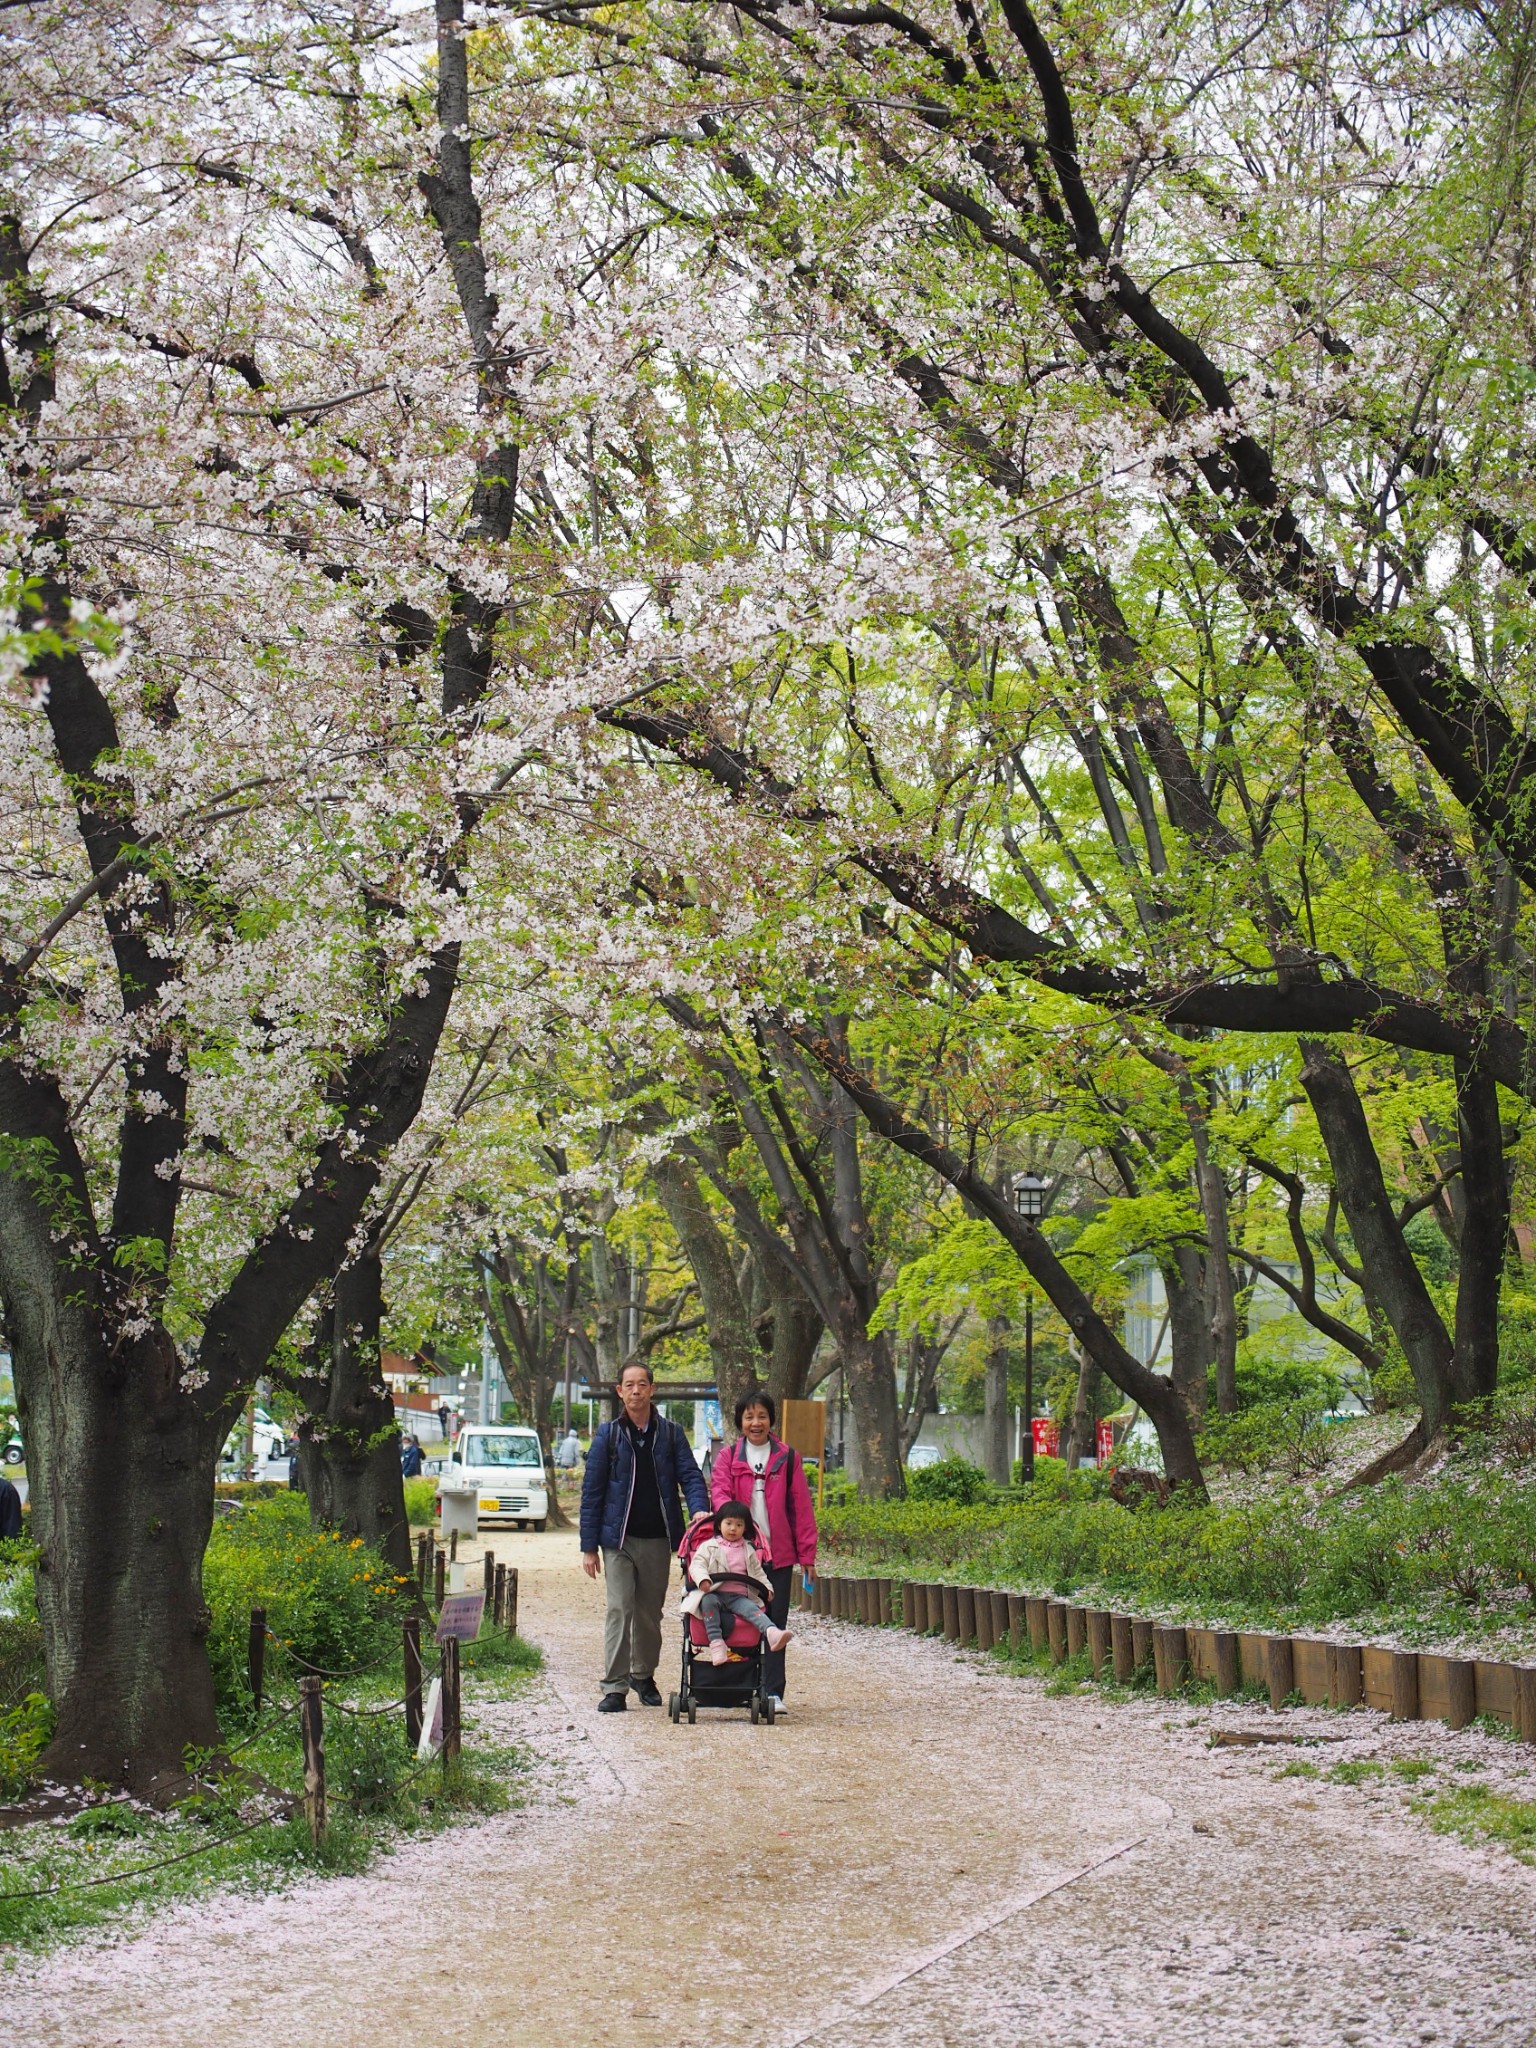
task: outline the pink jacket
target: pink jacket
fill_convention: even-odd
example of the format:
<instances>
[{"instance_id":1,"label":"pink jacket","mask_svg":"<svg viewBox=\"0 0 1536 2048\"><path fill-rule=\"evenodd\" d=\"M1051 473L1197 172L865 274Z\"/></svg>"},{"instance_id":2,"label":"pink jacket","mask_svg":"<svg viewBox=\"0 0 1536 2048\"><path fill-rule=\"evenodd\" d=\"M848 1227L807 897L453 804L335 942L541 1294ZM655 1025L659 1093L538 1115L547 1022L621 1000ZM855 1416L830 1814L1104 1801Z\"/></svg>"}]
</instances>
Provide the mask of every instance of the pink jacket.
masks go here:
<instances>
[{"instance_id":1,"label":"pink jacket","mask_svg":"<svg viewBox=\"0 0 1536 2048\"><path fill-rule=\"evenodd\" d=\"M814 1572L817 1552L817 1530L813 1505L801 1458L775 1437L769 1437L770 1457L764 1478L770 1540L765 1545L758 1531L755 1540L765 1563L775 1568L797 1565L806 1572ZM751 1504L754 1479L743 1438L730 1447L722 1446L713 1461L711 1476L712 1501L716 1509L731 1498Z\"/></svg>"}]
</instances>

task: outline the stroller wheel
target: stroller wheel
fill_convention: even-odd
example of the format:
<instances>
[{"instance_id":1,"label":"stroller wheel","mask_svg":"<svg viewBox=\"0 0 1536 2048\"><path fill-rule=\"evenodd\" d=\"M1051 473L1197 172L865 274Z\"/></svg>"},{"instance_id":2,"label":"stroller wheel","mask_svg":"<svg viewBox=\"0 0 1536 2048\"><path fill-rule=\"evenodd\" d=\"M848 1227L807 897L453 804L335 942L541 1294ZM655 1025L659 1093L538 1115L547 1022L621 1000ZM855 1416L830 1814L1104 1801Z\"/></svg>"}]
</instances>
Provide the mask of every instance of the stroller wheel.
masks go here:
<instances>
[{"instance_id":1,"label":"stroller wheel","mask_svg":"<svg viewBox=\"0 0 1536 2048\"><path fill-rule=\"evenodd\" d=\"M759 1696L755 1694L750 1699L750 1720L752 1725L757 1725L761 1717L761 1702Z\"/></svg>"},{"instance_id":2,"label":"stroller wheel","mask_svg":"<svg viewBox=\"0 0 1536 2048\"><path fill-rule=\"evenodd\" d=\"M775 1726L776 1716L776 1710L771 1697L765 1695L762 1706L762 1717L767 1726Z\"/></svg>"},{"instance_id":3,"label":"stroller wheel","mask_svg":"<svg viewBox=\"0 0 1536 2048\"><path fill-rule=\"evenodd\" d=\"M697 1702L690 1693L687 1702L687 1717L690 1725L696 1724L698 1711Z\"/></svg>"},{"instance_id":4,"label":"stroller wheel","mask_svg":"<svg viewBox=\"0 0 1536 2048\"><path fill-rule=\"evenodd\" d=\"M671 1721L676 1725L680 1719L680 1706L679 1695L675 1692L668 1697L667 1710Z\"/></svg>"}]
</instances>

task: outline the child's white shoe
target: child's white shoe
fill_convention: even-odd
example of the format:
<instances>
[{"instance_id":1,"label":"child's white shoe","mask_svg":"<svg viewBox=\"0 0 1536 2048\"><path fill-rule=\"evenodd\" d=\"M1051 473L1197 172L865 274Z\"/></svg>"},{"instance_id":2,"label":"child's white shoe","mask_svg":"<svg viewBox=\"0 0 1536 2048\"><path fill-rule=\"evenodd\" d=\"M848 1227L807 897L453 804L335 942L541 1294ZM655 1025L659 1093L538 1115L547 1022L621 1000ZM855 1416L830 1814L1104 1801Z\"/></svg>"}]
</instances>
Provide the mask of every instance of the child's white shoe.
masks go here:
<instances>
[{"instance_id":1,"label":"child's white shoe","mask_svg":"<svg viewBox=\"0 0 1536 2048\"><path fill-rule=\"evenodd\" d=\"M729 1660L729 1651L727 1645L722 1641L711 1641L709 1648L710 1662L716 1666L725 1665Z\"/></svg>"},{"instance_id":2,"label":"child's white shoe","mask_svg":"<svg viewBox=\"0 0 1536 2048\"><path fill-rule=\"evenodd\" d=\"M766 1639L769 1649L775 1653L781 1650L792 1638L792 1631L770 1627L767 1633Z\"/></svg>"}]
</instances>

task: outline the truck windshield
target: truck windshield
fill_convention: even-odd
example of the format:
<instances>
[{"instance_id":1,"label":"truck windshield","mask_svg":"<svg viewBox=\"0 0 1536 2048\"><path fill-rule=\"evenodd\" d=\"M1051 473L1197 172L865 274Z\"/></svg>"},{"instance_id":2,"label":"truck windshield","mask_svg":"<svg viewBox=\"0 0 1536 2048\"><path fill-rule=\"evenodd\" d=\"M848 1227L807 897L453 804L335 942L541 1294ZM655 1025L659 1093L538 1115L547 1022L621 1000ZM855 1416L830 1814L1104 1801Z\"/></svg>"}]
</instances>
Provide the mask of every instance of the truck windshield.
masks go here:
<instances>
[{"instance_id":1,"label":"truck windshield","mask_svg":"<svg viewBox=\"0 0 1536 2048\"><path fill-rule=\"evenodd\" d=\"M461 1447L464 1465L478 1467L541 1467L543 1461L537 1439L530 1435L496 1436L492 1435L466 1434Z\"/></svg>"}]
</instances>

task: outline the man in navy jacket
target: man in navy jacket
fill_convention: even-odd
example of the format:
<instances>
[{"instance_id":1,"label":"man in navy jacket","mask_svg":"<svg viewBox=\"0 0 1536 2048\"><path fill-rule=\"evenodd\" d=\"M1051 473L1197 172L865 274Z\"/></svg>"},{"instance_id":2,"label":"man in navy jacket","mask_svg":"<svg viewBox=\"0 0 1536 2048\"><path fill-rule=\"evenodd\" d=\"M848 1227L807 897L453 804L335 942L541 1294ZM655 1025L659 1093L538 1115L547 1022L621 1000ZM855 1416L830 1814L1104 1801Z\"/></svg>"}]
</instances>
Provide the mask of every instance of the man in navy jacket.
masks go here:
<instances>
[{"instance_id":1,"label":"man in navy jacket","mask_svg":"<svg viewBox=\"0 0 1536 2048\"><path fill-rule=\"evenodd\" d=\"M591 1442L584 1473L580 1518L581 1563L590 1578L605 1573L606 1609L601 1712L623 1711L632 1685L641 1704L659 1706L662 1698L653 1678L662 1647L662 1618L672 1559L684 1534L685 1518L680 1494L692 1516L709 1513L708 1495L685 1432L653 1409L653 1376L647 1363L626 1363L617 1388L623 1405L620 1417L601 1426Z\"/></svg>"}]
</instances>

